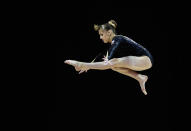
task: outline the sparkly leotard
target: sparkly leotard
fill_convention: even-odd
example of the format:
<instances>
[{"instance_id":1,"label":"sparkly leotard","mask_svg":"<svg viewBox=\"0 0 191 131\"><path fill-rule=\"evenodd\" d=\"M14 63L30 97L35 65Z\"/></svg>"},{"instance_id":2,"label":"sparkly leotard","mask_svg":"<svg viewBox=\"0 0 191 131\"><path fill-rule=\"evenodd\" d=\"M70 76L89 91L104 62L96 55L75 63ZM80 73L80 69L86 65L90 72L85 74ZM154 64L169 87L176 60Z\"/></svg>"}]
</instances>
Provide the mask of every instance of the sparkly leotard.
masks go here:
<instances>
[{"instance_id":1,"label":"sparkly leotard","mask_svg":"<svg viewBox=\"0 0 191 131\"><path fill-rule=\"evenodd\" d=\"M148 56L153 64L153 58L149 51L141 45L137 43L131 39L125 36L120 35L116 35L112 40L111 46L110 47L108 51L108 58L109 60L113 58L118 58L126 56Z\"/></svg>"}]
</instances>

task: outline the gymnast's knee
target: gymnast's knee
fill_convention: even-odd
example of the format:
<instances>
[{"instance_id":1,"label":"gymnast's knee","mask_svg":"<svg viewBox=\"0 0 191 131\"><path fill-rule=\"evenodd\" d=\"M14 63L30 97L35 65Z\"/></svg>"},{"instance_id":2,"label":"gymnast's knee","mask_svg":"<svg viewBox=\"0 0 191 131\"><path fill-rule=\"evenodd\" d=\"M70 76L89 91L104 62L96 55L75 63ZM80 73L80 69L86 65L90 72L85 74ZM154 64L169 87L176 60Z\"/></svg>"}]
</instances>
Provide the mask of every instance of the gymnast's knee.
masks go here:
<instances>
[{"instance_id":1,"label":"gymnast's knee","mask_svg":"<svg viewBox=\"0 0 191 131\"><path fill-rule=\"evenodd\" d=\"M118 58L114 58L112 59L111 60L110 58L109 63L111 63L112 67L116 67L114 66L119 63L119 59Z\"/></svg>"}]
</instances>

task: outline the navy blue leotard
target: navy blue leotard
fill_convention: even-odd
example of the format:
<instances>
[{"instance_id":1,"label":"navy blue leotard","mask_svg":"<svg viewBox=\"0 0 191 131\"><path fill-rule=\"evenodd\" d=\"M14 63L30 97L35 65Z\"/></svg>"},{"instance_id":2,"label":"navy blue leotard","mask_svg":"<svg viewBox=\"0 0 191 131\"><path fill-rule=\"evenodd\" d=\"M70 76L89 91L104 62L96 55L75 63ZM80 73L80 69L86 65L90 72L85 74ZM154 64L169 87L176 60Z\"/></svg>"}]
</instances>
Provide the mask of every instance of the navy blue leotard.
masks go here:
<instances>
[{"instance_id":1,"label":"navy blue leotard","mask_svg":"<svg viewBox=\"0 0 191 131\"><path fill-rule=\"evenodd\" d=\"M108 58L109 60L113 58L118 58L128 56L148 56L153 64L153 58L149 51L141 45L137 43L131 39L125 36L120 35L116 35L112 40L111 46L110 47L108 51Z\"/></svg>"}]
</instances>

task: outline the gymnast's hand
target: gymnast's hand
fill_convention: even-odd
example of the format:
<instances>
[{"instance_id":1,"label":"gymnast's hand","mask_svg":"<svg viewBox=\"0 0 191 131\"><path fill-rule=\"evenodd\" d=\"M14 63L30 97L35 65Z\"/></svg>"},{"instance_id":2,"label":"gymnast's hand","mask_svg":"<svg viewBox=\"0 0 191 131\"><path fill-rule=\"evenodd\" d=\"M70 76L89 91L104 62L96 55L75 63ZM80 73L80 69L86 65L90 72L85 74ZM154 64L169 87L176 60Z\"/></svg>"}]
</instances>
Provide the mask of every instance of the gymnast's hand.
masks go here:
<instances>
[{"instance_id":1,"label":"gymnast's hand","mask_svg":"<svg viewBox=\"0 0 191 131\"><path fill-rule=\"evenodd\" d=\"M101 59L103 59L105 63L109 61L107 57L105 56Z\"/></svg>"},{"instance_id":2,"label":"gymnast's hand","mask_svg":"<svg viewBox=\"0 0 191 131\"><path fill-rule=\"evenodd\" d=\"M106 56L103 57L105 58L101 58L105 61L104 62L105 65L108 64L112 65L108 59L108 50Z\"/></svg>"},{"instance_id":3,"label":"gymnast's hand","mask_svg":"<svg viewBox=\"0 0 191 131\"><path fill-rule=\"evenodd\" d=\"M87 72L89 70L80 70L79 73L80 74L84 72Z\"/></svg>"},{"instance_id":4,"label":"gymnast's hand","mask_svg":"<svg viewBox=\"0 0 191 131\"><path fill-rule=\"evenodd\" d=\"M104 64L108 64L112 65L108 59L108 56L104 56L104 58L101 58L104 60Z\"/></svg>"}]
</instances>

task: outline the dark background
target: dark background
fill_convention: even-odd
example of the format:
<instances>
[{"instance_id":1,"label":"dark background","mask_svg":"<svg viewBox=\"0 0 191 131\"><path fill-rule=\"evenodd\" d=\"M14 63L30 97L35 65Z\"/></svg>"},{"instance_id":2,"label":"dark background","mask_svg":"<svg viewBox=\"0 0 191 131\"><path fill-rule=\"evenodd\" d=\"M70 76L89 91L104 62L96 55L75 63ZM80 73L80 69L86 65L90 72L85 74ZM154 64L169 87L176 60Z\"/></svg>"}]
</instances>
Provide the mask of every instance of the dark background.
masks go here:
<instances>
[{"instance_id":1,"label":"dark background","mask_svg":"<svg viewBox=\"0 0 191 131\"><path fill-rule=\"evenodd\" d=\"M59 9L55 11L50 19L51 24L50 29L53 33L53 38L55 41L56 47L56 85L51 90L49 106L48 121L48 129L59 129L61 130L69 127L72 131L74 128L83 129L116 129L116 130L133 128L133 130L140 129L152 130L156 128L160 130L170 130L169 119L169 101L170 97L168 91L171 86L169 82L171 80L172 74L170 68L172 59L170 59L171 46L168 37L168 19L166 13L156 9L148 8L119 8L114 10L100 9L98 8L94 9L88 8L90 9L79 10L81 9L71 12L66 12L65 10ZM146 97L141 91L137 81L129 77L110 70L98 71L100 70L89 70L88 72L79 75L72 66L64 64L64 60L68 59L89 62L94 59L97 54L105 50L109 47L109 44L104 44L99 38L98 33L94 31L93 26L95 24L103 24L112 19L118 23L117 29L117 33L131 38L142 45L150 51L154 59L154 63L153 68L139 73L146 74L149 78L146 84L148 94Z\"/></svg>"}]
</instances>

